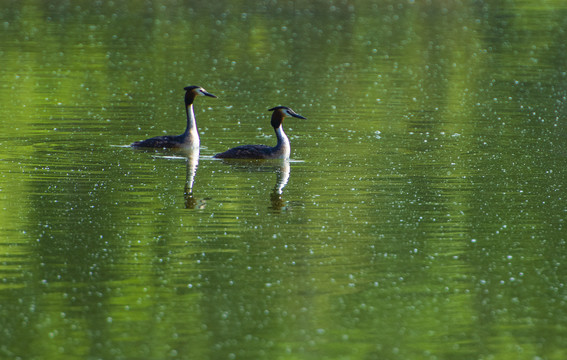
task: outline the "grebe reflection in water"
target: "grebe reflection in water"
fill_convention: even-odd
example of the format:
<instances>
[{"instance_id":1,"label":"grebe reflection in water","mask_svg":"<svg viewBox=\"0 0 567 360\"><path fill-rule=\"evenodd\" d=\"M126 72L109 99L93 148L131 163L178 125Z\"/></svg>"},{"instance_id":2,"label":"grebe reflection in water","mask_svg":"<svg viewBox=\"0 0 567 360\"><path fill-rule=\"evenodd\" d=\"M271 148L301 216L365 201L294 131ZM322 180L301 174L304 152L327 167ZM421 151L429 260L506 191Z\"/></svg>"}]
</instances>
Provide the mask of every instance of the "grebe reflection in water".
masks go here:
<instances>
[{"instance_id":1,"label":"grebe reflection in water","mask_svg":"<svg viewBox=\"0 0 567 360\"><path fill-rule=\"evenodd\" d=\"M276 184L273 189L270 195L271 209L279 211L285 208L285 202L282 196L283 190L287 184L289 180L290 174L290 164L289 160L284 160L278 170L276 170Z\"/></svg>"},{"instance_id":2,"label":"grebe reflection in water","mask_svg":"<svg viewBox=\"0 0 567 360\"><path fill-rule=\"evenodd\" d=\"M223 162L230 166L235 172L264 173L275 173L276 177L275 185L273 187L269 192L270 204L269 208L273 210L281 210L286 208L286 201L283 200L282 196L284 189L287 185L290 178L290 161L286 159L287 160L269 160L265 161L261 160L251 161L235 161L223 160Z\"/></svg>"},{"instance_id":3,"label":"grebe reflection in water","mask_svg":"<svg viewBox=\"0 0 567 360\"><path fill-rule=\"evenodd\" d=\"M185 209L194 209L196 208L203 209L206 205L205 199L198 200L194 196L193 192L193 188L197 171L199 160L199 149L191 149L191 151L187 153L186 162L186 178L184 190Z\"/></svg>"}]
</instances>

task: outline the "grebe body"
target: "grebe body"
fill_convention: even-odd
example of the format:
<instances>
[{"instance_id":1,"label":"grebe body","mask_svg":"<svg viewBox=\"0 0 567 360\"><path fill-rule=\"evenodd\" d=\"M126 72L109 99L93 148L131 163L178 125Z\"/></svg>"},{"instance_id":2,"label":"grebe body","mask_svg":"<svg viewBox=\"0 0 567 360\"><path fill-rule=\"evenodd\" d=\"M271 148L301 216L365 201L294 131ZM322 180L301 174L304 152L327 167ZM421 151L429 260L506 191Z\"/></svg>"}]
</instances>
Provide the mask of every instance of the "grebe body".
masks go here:
<instances>
[{"instance_id":1,"label":"grebe body","mask_svg":"<svg viewBox=\"0 0 567 360\"><path fill-rule=\"evenodd\" d=\"M188 149L193 148L199 148L200 142L195 116L193 109L193 102L197 96L206 96L216 98L216 96L208 92L200 86L188 86L183 89L186 90L185 99L185 103L187 118L187 126L185 132L180 135L173 135L157 136L144 140L135 142L131 144L132 147L151 148L184 148Z\"/></svg>"},{"instance_id":2,"label":"grebe body","mask_svg":"<svg viewBox=\"0 0 567 360\"><path fill-rule=\"evenodd\" d=\"M302 119L306 119L306 118L294 112L291 108L283 106L279 106L269 109L269 111L273 111L271 119L271 124L275 131L277 139L277 143L276 146L272 147L265 145L244 145L232 148L224 152L214 155L215 158L228 159L288 159L290 156L290 142L283 129L282 124L285 117L290 116Z\"/></svg>"}]
</instances>

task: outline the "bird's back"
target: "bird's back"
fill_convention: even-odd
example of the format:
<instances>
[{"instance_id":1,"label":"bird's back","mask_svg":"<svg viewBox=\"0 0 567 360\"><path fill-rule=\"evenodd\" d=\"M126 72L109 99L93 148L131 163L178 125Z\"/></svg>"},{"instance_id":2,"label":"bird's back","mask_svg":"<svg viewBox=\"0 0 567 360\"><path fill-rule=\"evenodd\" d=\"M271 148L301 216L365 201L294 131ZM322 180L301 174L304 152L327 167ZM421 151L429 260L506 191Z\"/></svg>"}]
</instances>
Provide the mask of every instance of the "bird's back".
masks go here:
<instances>
[{"instance_id":1,"label":"bird's back","mask_svg":"<svg viewBox=\"0 0 567 360\"><path fill-rule=\"evenodd\" d=\"M130 145L133 147L141 147L162 148L176 148L184 146L183 140L180 136L176 136L166 135L164 136L159 136L140 141L135 142Z\"/></svg>"},{"instance_id":2,"label":"bird's back","mask_svg":"<svg viewBox=\"0 0 567 360\"><path fill-rule=\"evenodd\" d=\"M215 158L233 159L268 159L273 158L273 148L266 145L243 145L228 150L222 153L214 155Z\"/></svg>"}]
</instances>

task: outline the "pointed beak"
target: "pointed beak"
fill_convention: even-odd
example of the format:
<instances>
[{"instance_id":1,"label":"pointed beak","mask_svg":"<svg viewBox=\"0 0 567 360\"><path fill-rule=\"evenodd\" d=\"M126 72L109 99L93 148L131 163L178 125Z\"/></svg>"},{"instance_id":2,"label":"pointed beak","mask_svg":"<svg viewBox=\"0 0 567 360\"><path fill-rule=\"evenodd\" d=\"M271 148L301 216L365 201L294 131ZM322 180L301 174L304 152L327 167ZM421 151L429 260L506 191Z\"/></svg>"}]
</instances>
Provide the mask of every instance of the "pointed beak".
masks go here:
<instances>
[{"instance_id":1,"label":"pointed beak","mask_svg":"<svg viewBox=\"0 0 567 360\"><path fill-rule=\"evenodd\" d=\"M203 95L210 97L216 98L218 97L213 94L209 93L205 91L201 91Z\"/></svg>"},{"instance_id":2,"label":"pointed beak","mask_svg":"<svg viewBox=\"0 0 567 360\"><path fill-rule=\"evenodd\" d=\"M302 119L306 119L306 118L296 113L294 113L290 114L294 117Z\"/></svg>"}]
</instances>

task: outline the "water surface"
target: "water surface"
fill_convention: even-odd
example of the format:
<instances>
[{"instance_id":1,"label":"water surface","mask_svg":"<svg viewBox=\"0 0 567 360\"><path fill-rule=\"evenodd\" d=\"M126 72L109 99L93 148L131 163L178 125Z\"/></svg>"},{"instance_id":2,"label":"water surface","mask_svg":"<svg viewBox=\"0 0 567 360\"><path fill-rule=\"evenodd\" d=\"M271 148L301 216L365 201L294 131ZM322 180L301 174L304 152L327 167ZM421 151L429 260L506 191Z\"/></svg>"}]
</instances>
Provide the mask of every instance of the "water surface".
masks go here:
<instances>
[{"instance_id":1,"label":"water surface","mask_svg":"<svg viewBox=\"0 0 567 360\"><path fill-rule=\"evenodd\" d=\"M560 1L440 2L217 2L193 5L177 2L4 2L0 18L1 153L0 158L0 357L19 359L502 359L564 359L567 355L567 308L565 235L567 166L565 5ZM213 159L214 154L245 143L275 144L267 109L279 105L289 106L309 120L287 119L284 125L293 147L291 161L230 162ZM170 151L136 151L128 143L156 135L181 133L184 129L183 86L200 85L220 98L198 98L195 105L202 146L199 154Z\"/></svg>"}]
</instances>

